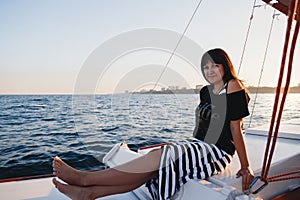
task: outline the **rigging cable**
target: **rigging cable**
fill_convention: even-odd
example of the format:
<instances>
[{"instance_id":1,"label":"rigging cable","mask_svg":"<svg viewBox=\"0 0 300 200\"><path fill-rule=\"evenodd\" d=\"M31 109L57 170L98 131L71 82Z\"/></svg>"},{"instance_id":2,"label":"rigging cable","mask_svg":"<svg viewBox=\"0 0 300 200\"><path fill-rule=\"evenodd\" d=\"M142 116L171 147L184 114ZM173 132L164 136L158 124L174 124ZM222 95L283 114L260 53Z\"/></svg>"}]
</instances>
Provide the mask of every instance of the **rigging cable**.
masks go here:
<instances>
[{"instance_id":1,"label":"rigging cable","mask_svg":"<svg viewBox=\"0 0 300 200\"><path fill-rule=\"evenodd\" d=\"M270 182L287 180L300 178L300 175L296 176L289 176L295 174L299 174L300 170L296 170L291 172L288 172L268 177L268 174L270 167L273 155L275 149L276 141L278 137L278 133L281 119L283 111L286 98L289 88L293 64L294 52L300 27L300 6L298 6L298 0L290 0L288 8L288 15L286 31L285 40L279 75L275 98L270 125L263 163L262 168L261 175L254 178L249 187L251 189L258 179L259 179L265 183L254 191L251 191L252 194L256 194L264 188ZM286 61L288 48L289 46L292 26L293 24L293 19L296 19L296 23L294 32L290 46L289 51L289 56L288 67L286 73L286 80L283 92L280 103L278 114L277 113L278 106L279 102L279 97L281 92L281 88ZM277 116L276 125L274 130L276 114ZM270 148L271 139L273 141Z\"/></svg>"},{"instance_id":2,"label":"rigging cable","mask_svg":"<svg viewBox=\"0 0 300 200\"><path fill-rule=\"evenodd\" d=\"M256 7L256 0L254 0L252 11L250 18L249 25L248 24L248 29L247 31L245 40L242 53L239 66L238 71L237 75L238 74L239 75L241 67L243 60L244 55L247 43L250 31L251 25L252 25L252 21L254 16L254 11Z\"/></svg>"},{"instance_id":3,"label":"rigging cable","mask_svg":"<svg viewBox=\"0 0 300 200\"><path fill-rule=\"evenodd\" d=\"M264 55L263 62L261 67L260 74L259 78L258 83L255 94L254 101L251 114L249 122L248 128L250 128L252 121L253 116L256 103L257 99L258 92L261 82L262 76L264 69L266 59L269 46L271 36L274 22L275 17L280 14L276 14L276 10L274 8L273 17L272 15L272 20L268 36L267 43Z\"/></svg>"},{"instance_id":4,"label":"rigging cable","mask_svg":"<svg viewBox=\"0 0 300 200\"><path fill-rule=\"evenodd\" d=\"M181 35L181 36L178 41L175 47L166 63L156 82L153 87L152 91L156 88L162 76L166 70L169 64L177 49L180 43L188 29L188 28L190 25L195 15L203 0L200 0L197 5L190 19L189 20L187 25Z\"/></svg>"},{"instance_id":5,"label":"rigging cable","mask_svg":"<svg viewBox=\"0 0 300 200\"><path fill-rule=\"evenodd\" d=\"M300 15L299 17L300 10L300 6L298 6L297 13L298 13L296 21L297 20L293 36L289 50L289 57L288 68L286 74L286 80L284 90L282 96L278 113L276 123L275 130L274 128L275 120L277 112L279 101L279 96L280 96L283 74L285 70L285 66L291 31L293 20L295 17L296 9L298 4L298 0L290 0L286 32L282 58L279 76L278 82L276 90L275 102L274 103L272 115L265 152L262 168L261 176L256 178L251 184L250 186L253 186L258 178L259 178L266 183L253 193L258 192L265 186L270 182L274 181L278 181L295 178L300 178L300 176L292 176L284 178L279 178L293 174L300 173L299 170L292 172L281 174L275 176L267 177L269 172L270 166L274 151L281 119L286 98L289 89L294 55L294 51L296 44L300 26ZM271 138L272 140L272 144L270 149Z\"/></svg>"}]
</instances>

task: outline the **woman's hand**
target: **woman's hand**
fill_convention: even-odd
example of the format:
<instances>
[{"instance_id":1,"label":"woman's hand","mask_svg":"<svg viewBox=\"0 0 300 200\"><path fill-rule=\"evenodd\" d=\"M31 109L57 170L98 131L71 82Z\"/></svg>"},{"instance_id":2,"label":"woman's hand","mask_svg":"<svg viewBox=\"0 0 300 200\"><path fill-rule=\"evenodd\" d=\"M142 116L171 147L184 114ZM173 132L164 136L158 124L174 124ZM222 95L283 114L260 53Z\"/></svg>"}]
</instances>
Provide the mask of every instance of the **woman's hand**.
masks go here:
<instances>
[{"instance_id":1,"label":"woman's hand","mask_svg":"<svg viewBox=\"0 0 300 200\"><path fill-rule=\"evenodd\" d=\"M243 192L244 192L249 189L249 186L252 181L254 178L254 174L251 168L249 167L242 167L238 172L237 171L236 178L240 178L238 177L242 176L242 188Z\"/></svg>"}]
</instances>

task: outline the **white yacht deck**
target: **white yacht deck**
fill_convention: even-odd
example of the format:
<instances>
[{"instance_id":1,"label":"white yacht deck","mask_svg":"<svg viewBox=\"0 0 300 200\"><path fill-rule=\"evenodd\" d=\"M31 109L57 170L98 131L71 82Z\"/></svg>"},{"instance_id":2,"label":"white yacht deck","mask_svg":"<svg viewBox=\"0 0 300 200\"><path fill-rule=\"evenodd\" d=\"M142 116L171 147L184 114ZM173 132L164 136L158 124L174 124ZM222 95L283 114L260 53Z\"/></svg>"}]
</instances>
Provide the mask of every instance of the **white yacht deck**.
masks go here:
<instances>
[{"instance_id":1,"label":"white yacht deck","mask_svg":"<svg viewBox=\"0 0 300 200\"><path fill-rule=\"evenodd\" d=\"M200 196L204 199L226 199L233 191L237 192L241 190L241 178L236 179L236 173L239 169L239 162L237 156L235 155L232 162L228 168L223 172L206 180L194 181L189 181L173 199L193 199ZM299 169L300 163L300 122L294 121L282 123L280 136L277 141L276 148L274 154L272 165L269 175L277 174ZM0 183L0 189L1 199L13 200L17 200L21 199L26 200L41 200L52 199L63 200L69 198L58 192L51 182L51 177L48 178L44 178L28 180L8 182ZM252 168L255 172L256 175L260 175L260 170L262 166L266 141L267 140L266 135L269 125L259 127L245 130L245 139ZM283 181L271 183L264 189L255 196L251 195L253 200L255 198L269 199L281 193L300 187L300 179L295 179L293 180ZM144 185L133 192L129 192L124 194L114 195L108 197L98 198L102 200L117 200L151 199L147 190ZM135 154L129 153L129 159L136 156ZM241 198L239 199L245 199L245 197Z\"/></svg>"}]
</instances>

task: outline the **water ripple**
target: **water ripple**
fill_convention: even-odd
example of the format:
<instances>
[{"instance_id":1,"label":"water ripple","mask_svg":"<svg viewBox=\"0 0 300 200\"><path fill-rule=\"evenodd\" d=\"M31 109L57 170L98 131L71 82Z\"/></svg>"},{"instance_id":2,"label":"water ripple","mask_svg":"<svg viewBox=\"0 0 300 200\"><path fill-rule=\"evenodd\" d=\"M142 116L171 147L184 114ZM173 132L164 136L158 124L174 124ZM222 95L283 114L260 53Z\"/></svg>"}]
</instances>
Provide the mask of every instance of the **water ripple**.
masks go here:
<instances>
[{"instance_id":1,"label":"water ripple","mask_svg":"<svg viewBox=\"0 0 300 200\"><path fill-rule=\"evenodd\" d=\"M101 161L106 152L110 150L114 144L125 140L133 150L141 146L151 145L176 140L181 140L191 136L194 128L194 111L198 103L199 95L157 95L121 94L119 95L112 95L84 96L76 97L69 95L0 95L0 149L1 153L0 166L0 179L6 178L53 173L51 165L54 156L59 155L68 163L78 169L100 169L104 167ZM253 117L252 126L264 124L270 120L274 95L259 95ZM295 118L300 118L300 110L299 106L300 100L300 94L288 95L283 121ZM244 124L249 123L249 117L246 117ZM254 103L250 101L250 112Z\"/></svg>"}]
</instances>

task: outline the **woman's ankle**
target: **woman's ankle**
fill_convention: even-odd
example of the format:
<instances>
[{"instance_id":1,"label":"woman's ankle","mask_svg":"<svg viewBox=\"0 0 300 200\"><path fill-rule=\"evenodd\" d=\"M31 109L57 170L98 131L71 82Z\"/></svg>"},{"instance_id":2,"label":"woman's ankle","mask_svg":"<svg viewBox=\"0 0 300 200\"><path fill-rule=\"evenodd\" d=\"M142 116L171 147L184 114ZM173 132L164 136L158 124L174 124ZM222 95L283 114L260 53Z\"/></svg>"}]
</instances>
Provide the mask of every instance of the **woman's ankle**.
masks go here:
<instances>
[{"instance_id":1,"label":"woman's ankle","mask_svg":"<svg viewBox=\"0 0 300 200\"><path fill-rule=\"evenodd\" d=\"M78 178L80 185L81 186L85 186L83 187L94 185L90 182L89 177L89 172L81 171L80 172L80 173L78 177Z\"/></svg>"}]
</instances>

